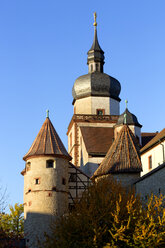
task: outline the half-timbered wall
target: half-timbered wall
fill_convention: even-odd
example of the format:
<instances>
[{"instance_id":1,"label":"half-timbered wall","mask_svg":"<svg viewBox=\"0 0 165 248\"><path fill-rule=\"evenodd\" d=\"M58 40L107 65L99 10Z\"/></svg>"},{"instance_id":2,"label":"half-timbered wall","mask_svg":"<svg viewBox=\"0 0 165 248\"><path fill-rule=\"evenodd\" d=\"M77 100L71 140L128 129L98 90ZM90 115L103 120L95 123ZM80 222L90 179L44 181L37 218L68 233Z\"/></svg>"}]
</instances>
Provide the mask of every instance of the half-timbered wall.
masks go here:
<instances>
[{"instance_id":1,"label":"half-timbered wall","mask_svg":"<svg viewBox=\"0 0 165 248\"><path fill-rule=\"evenodd\" d=\"M73 209L72 208L74 205L76 199L81 199L82 194L89 186L91 181L89 177L85 174L78 168L71 163L69 163L69 184L68 182L69 188L69 209Z\"/></svg>"}]
</instances>

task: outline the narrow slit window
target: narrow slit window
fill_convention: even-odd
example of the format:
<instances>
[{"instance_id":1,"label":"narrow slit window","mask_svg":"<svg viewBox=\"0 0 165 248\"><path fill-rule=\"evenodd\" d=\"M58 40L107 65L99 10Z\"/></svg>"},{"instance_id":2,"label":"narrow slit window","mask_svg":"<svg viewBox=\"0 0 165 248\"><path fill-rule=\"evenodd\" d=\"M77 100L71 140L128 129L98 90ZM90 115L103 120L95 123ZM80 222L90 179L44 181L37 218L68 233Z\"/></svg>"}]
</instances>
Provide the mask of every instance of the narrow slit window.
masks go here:
<instances>
[{"instance_id":1,"label":"narrow slit window","mask_svg":"<svg viewBox=\"0 0 165 248\"><path fill-rule=\"evenodd\" d=\"M62 178L62 184L65 185L66 185L66 179L64 178Z\"/></svg>"},{"instance_id":2,"label":"narrow slit window","mask_svg":"<svg viewBox=\"0 0 165 248\"><path fill-rule=\"evenodd\" d=\"M35 183L36 185L40 184L40 178L35 178Z\"/></svg>"},{"instance_id":3,"label":"narrow slit window","mask_svg":"<svg viewBox=\"0 0 165 248\"><path fill-rule=\"evenodd\" d=\"M150 171L152 168L152 156L149 156L148 159L148 167Z\"/></svg>"}]
</instances>

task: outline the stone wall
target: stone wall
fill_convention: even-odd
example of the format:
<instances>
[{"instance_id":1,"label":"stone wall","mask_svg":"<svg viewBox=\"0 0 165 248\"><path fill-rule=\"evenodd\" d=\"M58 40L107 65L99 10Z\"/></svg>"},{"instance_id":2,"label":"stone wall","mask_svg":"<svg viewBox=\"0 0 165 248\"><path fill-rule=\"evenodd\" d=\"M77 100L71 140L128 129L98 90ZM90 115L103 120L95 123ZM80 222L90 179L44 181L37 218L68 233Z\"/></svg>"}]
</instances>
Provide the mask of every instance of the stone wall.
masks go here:
<instances>
[{"instance_id":1,"label":"stone wall","mask_svg":"<svg viewBox=\"0 0 165 248\"><path fill-rule=\"evenodd\" d=\"M142 199L146 200L147 198L147 196L151 195L152 192L155 195L159 195L160 193L165 194L164 179L165 181L165 165L160 165L159 167L152 171L142 177L134 184L135 186L136 192L141 195Z\"/></svg>"},{"instance_id":2,"label":"stone wall","mask_svg":"<svg viewBox=\"0 0 165 248\"><path fill-rule=\"evenodd\" d=\"M55 158L51 156L43 156L29 159L26 164L26 171L24 175L24 211L25 225L24 229L28 247L33 248L37 247L37 238L41 241L44 236L44 232L50 233L50 227L52 220L54 220L55 216L60 216L68 211L68 168L69 164L68 161L62 158ZM51 160L54 161L53 168L47 168L47 160Z\"/></svg>"}]
</instances>

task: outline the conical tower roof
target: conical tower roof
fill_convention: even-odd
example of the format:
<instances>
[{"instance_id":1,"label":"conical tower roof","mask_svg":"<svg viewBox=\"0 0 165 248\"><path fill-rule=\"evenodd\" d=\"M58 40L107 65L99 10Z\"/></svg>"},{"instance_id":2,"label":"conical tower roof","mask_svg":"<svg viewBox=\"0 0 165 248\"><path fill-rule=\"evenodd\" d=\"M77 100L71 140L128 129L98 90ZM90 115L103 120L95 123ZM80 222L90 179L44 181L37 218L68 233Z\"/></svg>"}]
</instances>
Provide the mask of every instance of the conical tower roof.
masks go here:
<instances>
[{"instance_id":1,"label":"conical tower roof","mask_svg":"<svg viewBox=\"0 0 165 248\"><path fill-rule=\"evenodd\" d=\"M142 171L142 167L140 158L139 147L136 140L135 136L127 125L124 125L120 132L107 153L106 157L104 159L98 168L95 172L92 178L113 173L136 172L138 172Z\"/></svg>"},{"instance_id":2,"label":"conical tower roof","mask_svg":"<svg viewBox=\"0 0 165 248\"><path fill-rule=\"evenodd\" d=\"M26 161L28 158L33 157L48 155L50 155L56 157L63 157L69 160L71 160L71 158L69 154L67 152L61 140L56 131L49 118L47 117L40 130L32 145L27 153L23 158Z\"/></svg>"}]
</instances>

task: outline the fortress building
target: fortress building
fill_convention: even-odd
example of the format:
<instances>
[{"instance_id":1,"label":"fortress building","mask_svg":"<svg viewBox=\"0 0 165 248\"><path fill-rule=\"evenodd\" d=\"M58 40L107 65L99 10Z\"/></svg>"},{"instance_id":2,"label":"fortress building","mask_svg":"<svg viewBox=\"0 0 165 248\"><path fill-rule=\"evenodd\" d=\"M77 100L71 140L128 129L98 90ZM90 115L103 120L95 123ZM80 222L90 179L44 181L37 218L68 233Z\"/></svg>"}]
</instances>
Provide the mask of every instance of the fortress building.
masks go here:
<instances>
[{"instance_id":1,"label":"fortress building","mask_svg":"<svg viewBox=\"0 0 165 248\"><path fill-rule=\"evenodd\" d=\"M164 181L165 167L164 145L165 135L164 129L160 134L152 133L141 133L141 125L138 121L137 117L128 110L126 100L126 109L120 116L120 96L121 86L118 80L104 73L104 53L99 44L97 34L97 29L96 14L95 12L94 31L94 40L91 48L88 52L87 64L89 73L79 77L75 82L72 89L74 113L68 127L68 153L49 118L49 113L30 149L23 158L25 162L25 168L21 173L24 177L24 204L25 232L26 244L28 248L38 248L38 238L41 243L44 239L44 232L51 234L50 226L53 220L62 215L66 214L73 206L76 199L80 199L82 194L88 187L91 181L90 178L96 181L100 179L112 175L125 186L129 187L133 185L140 194L144 197L154 189L154 192L165 192L163 187L158 189L154 179L159 180L159 184L164 185ZM156 151L159 151L159 162L163 159L164 164L155 169L155 163L153 172L150 172L140 178L142 167L140 155L140 148L143 146L141 153L143 157L143 161L147 161L147 156L150 156L149 163L152 170L152 158L156 156ZM145 164L145 174L147 169Z\"/></svg>"}]
</instances>

